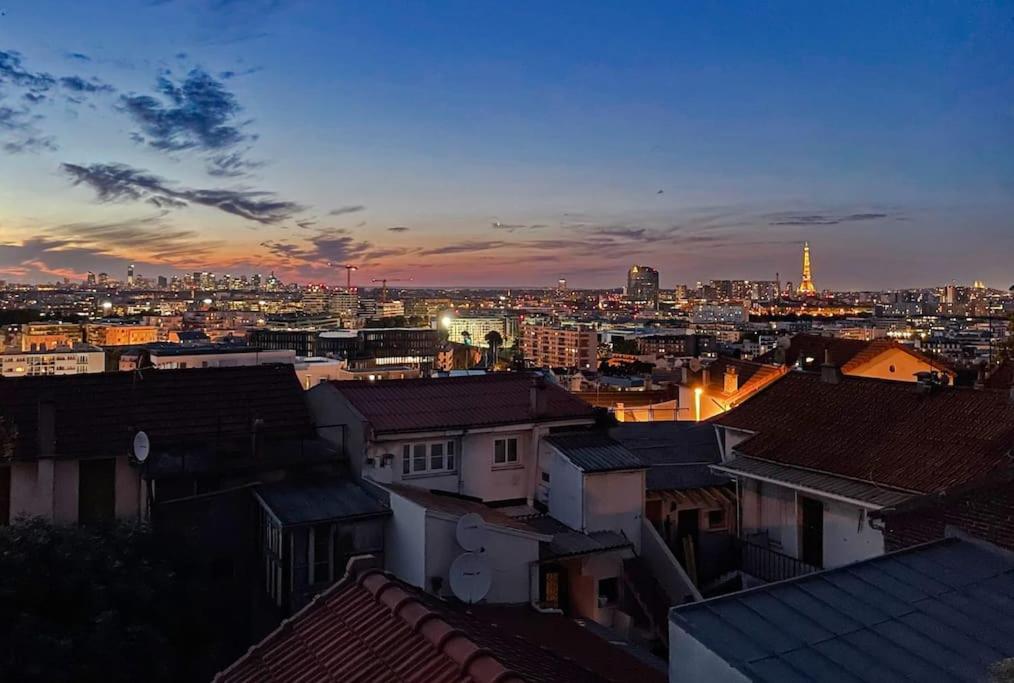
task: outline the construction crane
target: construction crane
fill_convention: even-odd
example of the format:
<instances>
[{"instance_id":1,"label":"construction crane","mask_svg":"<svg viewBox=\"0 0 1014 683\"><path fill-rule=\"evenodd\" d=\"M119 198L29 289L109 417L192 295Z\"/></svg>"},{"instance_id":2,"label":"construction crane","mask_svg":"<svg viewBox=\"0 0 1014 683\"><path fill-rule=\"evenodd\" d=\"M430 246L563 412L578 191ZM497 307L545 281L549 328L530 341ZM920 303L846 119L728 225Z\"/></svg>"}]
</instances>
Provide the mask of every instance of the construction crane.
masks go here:
<instances>
[{"instance_id":1,"label":"construction crane","mask_svg":"<svg viewBox=\"0 0 1014 683\"><path fill-rule=\"evenodd\" d=\"M373 283L382 283L382 289L380 303L387 303L388 288L388 282L408 282L412 280L410 276L409 278L375 278L370 281Z\"/></svg>"},{"instance_id":2,"label":"construction crane","mask_svg":"<svg viewBox=\"0 0 1014 683\"><path fill-rule=\"evenodd\" d=\"M351 272L358 270L357 266L349 264L340 264L332 262L329 262L328 266L335 268L345 268L347 272L347 280L346 291L350 294L352 290L351 287Z\"/></svg>"}]
</instances>

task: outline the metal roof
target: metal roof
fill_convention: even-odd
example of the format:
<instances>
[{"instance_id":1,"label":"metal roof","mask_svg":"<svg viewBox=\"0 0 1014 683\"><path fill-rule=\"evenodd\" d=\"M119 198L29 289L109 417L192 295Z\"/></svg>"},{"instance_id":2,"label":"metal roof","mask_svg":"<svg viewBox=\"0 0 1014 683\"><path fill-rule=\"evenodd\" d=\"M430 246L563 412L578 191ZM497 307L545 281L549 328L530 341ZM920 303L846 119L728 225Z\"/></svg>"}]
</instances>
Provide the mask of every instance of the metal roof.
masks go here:
<instances>
[{"instance_id":1,"label":"metal roof","mask_svg":"<svg viewBox=\"0 0 1014 683\"><path fill-rule=\"evenodd\" d=\"M669 646L673 663L693 652L701 657L701 645L718 661L736 668L747 680L788 682L817 680L838 681L984 681L990 664L1014 655L1014 556L993 546L951 538L893 553L844 567L672 609L669 620L675 630Z\"/></svg>"},{"instance_id":2,"label":"metal roof","mask_svg":"<svg viewBox=\"0 0 1014 683\"><path fill-rule=\"evenodd\" d=\"M876 509L898 504L912 498L913 494L850 479L741 456L723 464L711 466L714 470L748 478L775 481L791 487L844 498L861 503L868 507Z\"/></svg>"},{"instance_id":3,"label":"metal roof","mask_svg":"<svg viewBox=\"0 0 1014 683\"><path fill-rule=\"evenodd\" d=\"M544 439L583 472L603 472L619 470L642 469L648 468L648 464L617 441L602 432L576 432L572 433L550 435Z\"/></svg>"},{"instance_id":4,"label":"metal roof","mask_svg":"<svg viewBox=\"0 0 1014 683\"><path fill-rule=\"evenodd\" d=\"M610 429L609 435L651 466L646 477L646 490L681 490L705 487L720 486L730 481L728 477L712 472L709 465L720 463L721 456L714 426L709 423L697 423L685 421L660 422L623 423Z\"/></svg>"},{"instance_id":5,"label":"metal roof","mask_svg":"<svg viewBox=\"0 0 1014 683\"><path fill-rule=\"evenodd\" d=\"M527 524L538 532L552 537L551 541L540 546L540 561L606 552L632 547L631 542L621 533L613 531L598 531L585 533L575 530L547 515L527 520Z\"/></svg>"},{"instance_id":6,"label":"metal roof","mask_svg":"<svg viewBox=\"0 0 1014 683\"><path fill-rule=\"evenodd\" d=\"M376 515L389 514L389 509L349 479L330 477L316 480L287 480L258 487L254 493L279 521L285 526Z\"/></svg>"}]
</instances>

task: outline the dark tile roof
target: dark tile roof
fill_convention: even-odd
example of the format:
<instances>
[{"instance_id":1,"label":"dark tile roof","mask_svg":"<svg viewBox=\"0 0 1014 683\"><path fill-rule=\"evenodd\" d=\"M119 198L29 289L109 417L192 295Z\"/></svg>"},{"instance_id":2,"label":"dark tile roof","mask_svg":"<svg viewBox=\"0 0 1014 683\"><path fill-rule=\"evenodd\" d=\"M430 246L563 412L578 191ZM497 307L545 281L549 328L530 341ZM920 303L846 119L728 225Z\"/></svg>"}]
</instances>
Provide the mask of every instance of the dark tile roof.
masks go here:
<instances>
[{"instance_id":1,"label":"dark tile roof","mask_svg":"<svg viewBox=\"0 0 1014 683\"><path fill-rule=\"evenodd\" d=\"M548 683L562 681L585 683L661 683L665 676L561 615L542 615L526 608L472 606L436 599L379 571L369 570L342 580L285 623L217 677L220 682L359 681L374 683L469 683Z\"/></svg>"},{"instance_id":2,"label":"dark tile roof","mask_svg":"<svg viewBox=\"0 0 1014 683\"><path fill-rule=\"evenodd\" d=\"M463 377L401 380L386 380L379 382L348 381L331 383L372 426L375 432L397 432L436 429L454 429L575 419L591 419L595 413L593 408L557 385L542 381L538 385L540 410L533 414L529 392L536 379L533 375L518 373L493 373L488 375Z\"/></svg>"},{"instance_id":3,"label":"dark tile roof","mask_svg":"<svg viewBox=\"0 0 1014 683\"><path fill-rule=\"evenodd\" d=\"M704 487L721 486L729 481L728 477L714 474L708 466L720 462L721 456L714 427L711 423L698 423L686 421L660 421L652 422L622 423L610 429L609 434L642 460L649 464L646 480L647 490L678 490Z\"/></svg>"},{"instance_id":4,"label":"dark tile roof","mask_svg":"<svg viewBox=\"0 0 1014 683\"><path fill-rule=\"evenodd\" d=\"M389 514L389 509L350 479L338 477L322 477L311 479L301 477L259 486L253 492L283 525L297 525L329 520L348 519Z\"/></svg>"},{"instance_id":5,"label":"dark tile roof","mask_svg":"<svg viewBox=\"0 0 1014 683\"><path fill-rule=\"evenodd\" d=\"M742 400L779 378L786 371L783 367L761 362L745 360L723 356L706 365L708 376L708 394L719 395L732 401ZM725 375L728 370L735 370L737 375L737 389L733 392L725 392ZM688 379L685 384L689 386L699 386L703 381L704 369L688 373Z\"/></svg>"},{"instance_id":6,"label":"dark tile roof","mask_svg":"<svg viewBox=\"0 0 1014 683\"><path fill-rule=\"evenodd\" d=\"M599 432L587 431L555 434L545 437L545 441L551 445L581 470L588 473L604 472L620 470L645 469L648 465L643 460L606 434Z\"/></svg>"},{"instance_id":7,"label":"dark tile roof","mask_svg":"<svg viewBox=\"0 0 1014 683\"><path fill-rule=\"evenodd\" d=\"M955 538L890 554L840 568L676 608L670 614L671 623L751 680L787 682L821 680L862 681L909 680L987 681L987 668L994 662L1014 655L1014 559L1006 553ZM677 666L681 655L681 638L672 638L670 656Z\"/></svg>"},{"instance_id":8,"label":"dark tile roof","mask_svg":"<svg viewBox=\"0 0 1014 683\"><path fill-rule=\"evenodd\" d=\"M742 455L918 493L942 491L977 479L1005 464L1014 443L1014 406L1009 402L1006 393L942 387L926 390L914 383L843 376L838 383L823 382L818 374L792 371L733 410L711 419L716 424L756 433L734 447Z\"/></svg>"},{"instance_id":9,"label":"dark tile roof","mask_svg":"<svg viewBox=\"0 0 1014 683\"><path fill-rule=\"evenodd\" d=\"M985 388L1001 390L1010 390L1014 389L1014 360L1010 359L1006 359L991 372L985 380L984 384Z\"/></svg>"},{"instance_id":10,"label":"dark tile roof","mask_svg":"<svg viewBox=\"0 0 1014 683\"><path fill-rule=\"evenodd\" d=\"M551 541L540 546L540 560L546 560L615 551L632 547L631 542L621 533L614 531L578 532L547 514L527 519L527 524L538 533L553 537Z\"/></svg>"},{"instance_id":11,"label":"dark tile roof","mask_svg":"<svg viewBox=\"0 0 1014 683\"><path fill-rule=\"evenodd\" d=\"M531 527L522 521L509 516L477 500L438 491L433 491L400 484L383 484L382 487L392 493L407 499L425 508L456 516L460 516L470 513L479 514L487 524L497 526L509 528L530 533L534 533Z\"/></svg>"},{"instance_id":12,"label":"dark tile roof","mask_svg":"<svg viewBox=\"0 0 1014 683\"><path fill-rule=\"evenodd\" d=\"M128 453L134 432L139 429L148 433L153 452L174 445L236 442L248 451L253 421L262 421L258 431L267 439L288 439L312 436L312 425L302 389L291 365L261 365L240 367L105 373L44 377L28 377L0 382L0 417L18 430L14 458L31 458L37 455L39 403L51 401L55 409L56 453L59 458Z\"/></svg>"}]
</instances>

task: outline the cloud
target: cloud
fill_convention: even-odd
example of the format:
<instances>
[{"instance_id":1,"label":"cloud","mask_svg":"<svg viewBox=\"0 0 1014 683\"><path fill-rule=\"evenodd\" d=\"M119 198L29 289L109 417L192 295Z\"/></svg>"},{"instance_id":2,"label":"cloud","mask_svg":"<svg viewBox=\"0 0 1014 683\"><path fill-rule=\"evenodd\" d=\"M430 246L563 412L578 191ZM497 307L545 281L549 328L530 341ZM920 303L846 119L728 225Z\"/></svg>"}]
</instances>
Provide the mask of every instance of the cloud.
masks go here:
<instances>
[{"instance_id":1,"label":"cloud","mask_svg":"<svg viewBox=\"0 0 1014 683\"><path fill-rule=\"evenodd\" d=\"M167 75L160 76L156 84L161 98L148 95L132 94L121 95L121 107L131 116L142 132L141 139L151 147L166 151L178 151L197 148L206 151L223 150L256 138L241 131L247 122L235 122L241 109L234 95L212 76L196 67L177 83Z\"/></svg>"},{"instance_id":2,"label":"cloud","mask_svg":"<svg viewBox=\"0 0 1014 683\"><path fill-rule=\"evenodd\" d=\"M58 148L52 136L30 136L16 140L4 142L2 146L3 150L11 154L32 153L37 153L45 151L56 151Z\"/></svg>"},{"instance_id":3,"label":"cloud","mask_svg":"<svg viewBox=\"0 0 1014 683\"><path fill-rule=\"evenodd\" d=\"M100 81L94 78L87 80L79 76L60 77L60 83L64 88L80 93L113 92L115 89L111 86Z\"/></svg>"},{"instance_id":4,"label":"cloud","mask_svg":"<svg viewBox=\"0 0 1014 683\"><path fill-rule=\"evenodd\" d=\"M289 241L266 240L260 244L273 255L291 263L313 266L326 266L330 263L342 263L355 262L361 265L379 259L411 253L410 249L399 247L380 247L368 241L357 239L342 229L329 229L321 231L299 244Z\"/></svg>"},{"instance_id":5,"label":"cloud","mask_svg":"<svg viewBox=\"0 0 1014 683\"><path fill-rule=\"evenodd\" d=\"M344 206L330 210L327 215L336 216L359 212L364 211L366 207L362 205L350 205L348 206Z\"/></svg>"},{"instance_id":6,"label":"cloud","mask_svg":"<svg viewBox=\"0 0 1014 683\"><path fill-rule=\"evenodd\" d=\"M855 213L843 215L817 214L798 214L791 212L774 213L766 216L769 220L769 225L776 226L814 226L837 225L843 223L877 220L887 218L889 214L883 213Z\"/></svg>"},{"instance_id":7,"label":"cloud","mask_svg":"<svg viewBox=\"0 0 1014 683\"><path fill-rule=\"evenodd\" d=\"M237 152L218 154L209 157L206 170L208 174L214 177L237 177L246 176L252 171L264 166L266 162L252 161L243 157L247 150L243 153Z\"/></svg>"},{"instance_id":8,"label":"cloud","mask_svg":"<svg viewBox=\"0 0 1014 683\"><path fill-rule=\"evenodd\" d=\"M21 54L14 51L0 51L0 83L5 83L35 91L47 91L56 85L56 79L50 74L43 72L32 72L23 67Z\"/></svg>"},{"instance_id":9,"label":"cloud","mask_svg":"<svg viewBox=\"0 0 1014 683\"><path fill-rule=\"evenodd\" d=\"M67 52L64 56L69 60L73 61L84 62L90 62L92 61L91 57L86 54L79 52Z\"/></svg>"},{"instance_id":10,"label":"cloud","mask_svg":"<svg viewBox=\"0 0 1014 683\"><path fill-rule=\"evenodd\" d=\"M72 180L74 185L86 185L92 188L100 201L155 200L154 203L168 207L184 204L197 204L213 208L262 224L277 224L290 219L304 208L293 202L278 199L274 193L265 191L217 189L196 189L177 186L156 175L122 164L99 164L81 165L65 163L60 167Z\"/></svg>"},{"instance_id":11,"label":"cloud","mask_svg":"<svg viewBox=\"0 0 1014 683\"><path fill-rule=\"evenodd\" d=\"M33 153L56 150L57 146L53 137L41 133L35 124L41 117L31 114L27 107L16 108L0 106L0 132L5 134L0 146L4 151L10 154Z\"/></svg>"},{"instance_id":12,"label":"cloud","mask_svg":"<svg viewBox=\"0 0 1014 683\"><path fill-rule=\"evenodd\" d=\"M486 251L511 246L510 242L495 240L476 240L453 244L449 244L438 247L423 250L418 254L421 256L433 256Z\"/></svg>"},{"instance_id":13,"label":"cloud","mask_svg":"<svg viewBox=\"0 0 1014 683\"><path fill-rule=\"evenodd\" d=\"M402 233L406 232L410 230L410 228L405 226L396 226L388 228L388 232Z\"/></svg>"},{"instance_id":14,"label":"cloud","mask_svg":"<svg viewBox=\"0 0 1014 683\"><path fill-rule=\"evenodd\" d=\"M529 230L542 229L548 227L546 224L518 224L504 223L498 220L491 221L491 226L493 229L502 230L509 232L513 232L519 230Z\"/></svg>"}]
</instances>

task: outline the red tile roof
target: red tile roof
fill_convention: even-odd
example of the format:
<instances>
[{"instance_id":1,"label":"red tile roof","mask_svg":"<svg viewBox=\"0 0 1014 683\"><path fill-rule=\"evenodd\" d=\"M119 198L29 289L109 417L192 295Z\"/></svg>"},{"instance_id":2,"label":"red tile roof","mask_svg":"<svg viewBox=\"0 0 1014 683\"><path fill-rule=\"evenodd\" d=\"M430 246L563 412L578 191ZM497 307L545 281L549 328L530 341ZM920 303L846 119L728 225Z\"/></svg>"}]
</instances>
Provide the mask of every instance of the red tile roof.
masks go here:
<instances>
[{"instance_id":1,"label":"red tile roof","mask_svg":"<svg viewBox=\"0 0 1014 683\"><path fill-rule=\"evenodd\" d=\"M733 402L744 399L785 373L785 368L767 363L743 360L729 357L721 356L707 365L709 395L720 395ZM737 374L737 391L725 393L725 375L729 369L735 370ZM687 385L696 386L702 382L703 370L689 375Z\"/></svg>"},{"instance_id":2,"label":"red tile roof","mask_svg":"<svg viewBox=\"0 0 1014 683\"><path fill-rule=\"evenodd\" d=\"M849 374L889 350L899 350L923 361L941 371L954 374L954 368L940 359L923 354L912 348L889 339L879 339L867 341L808 334L796 334L791 338L790 346L785 349L785 366L798 366L805 370L818 371L825 360L825 350L831 353L831 362L845 374ZM776 351L771 351L756 359L763 362L775 362Z\"/></svg>"},{"instance_id":3,"label":"red tile roof","mask_svg":"<svg viewBox=\"0 0 1014 683\"><path fill-rule=\"evenodd\" d=\"M348 381L331 383L370 424L376 433L469 428L513 424L593 418L594 409L559 386L536 379L533 375L517 373L495 373L471 377L393 380L377 382ZM539 410L534 414L530 404L530 390L535 381L539 382Z\"/></svg>"},{"instance_id":4,"label":"red tile roof","mask_svg":"<svg viewBox=\"0 0 1014 683\"><path fill-rule=\"evenodd\" d=\"M127 454L135 430L146 431L155 450L169 444L216 442L232 439L248 439L255 419L263 420L259 431L267 437L288 438L310 436L312 428L305 397L291 365L262 365L241 367L101 373L66 376L30 377L0 380L0 418L16 426L18 435L14 458L34 458L38 447L37 431L40 401L52 402L55 411L56 455L62 457Z\"/></svg>"},{"instance_id":5,"label":"red tile roof","mask_svg":"<svg viewBox=\"0 0 1014 683\"><path fill-rule=\"evenodd\" d=\"M823 382L817 373L791 372L737 408L713 419L714 423L757 433L735 447L740 454L908 491L926 493L946 490L973 480L1006 464L1014 442L1014 406L1009 403L1006 393L942 387L923 392L917 384L845 376L836 384Z\"/></svg>"},{"instance_id":6,"label":"red tile roof","mask_svg":"<svg viewBox=\"0 0 1014 683\"><path fill-rule=\"evenodd\" d=\"M374 568L346 578L316 598L309 606L288 620L215 679L223 683L320 681L386 683L441 683L446 682L497 683L569 681L599 683L611 680L634 681L634 677L605 678L554 652L549 642L531 641L478 615L473 615L461 604L436 600ZM604 657L601 650L614 650L612 669L622 671L616 662L623 662L631 673L648 668L599 639L585 645L601 652L588 652L592 659ZM528 619L540 619L543 615L528 611ZM654 679L641 675L636 680L647 683Z\"/></svg>"}]
</instances>

